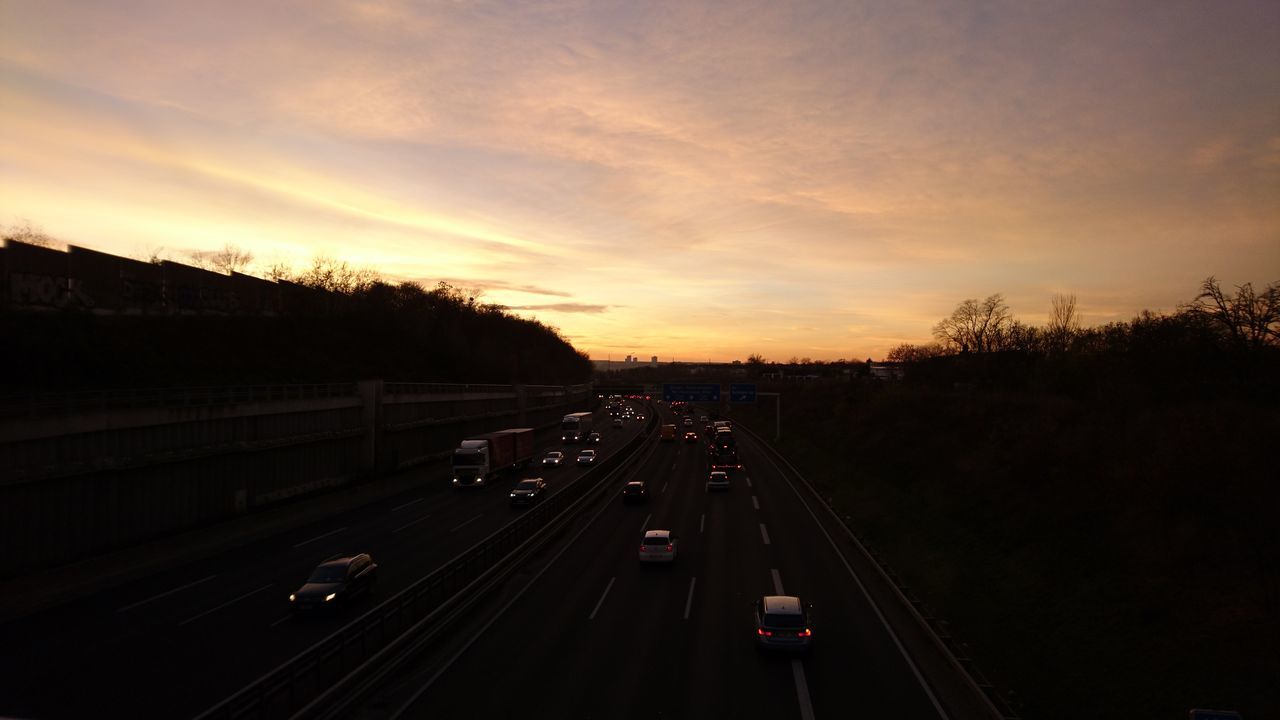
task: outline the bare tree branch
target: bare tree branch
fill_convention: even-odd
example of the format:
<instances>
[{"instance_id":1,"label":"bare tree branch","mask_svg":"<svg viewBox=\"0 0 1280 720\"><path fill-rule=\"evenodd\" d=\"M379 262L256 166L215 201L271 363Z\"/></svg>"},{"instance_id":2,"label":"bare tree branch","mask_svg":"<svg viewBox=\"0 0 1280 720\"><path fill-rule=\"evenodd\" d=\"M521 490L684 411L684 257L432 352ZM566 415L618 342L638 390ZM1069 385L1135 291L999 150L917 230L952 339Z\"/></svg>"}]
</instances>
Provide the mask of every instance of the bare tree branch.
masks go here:
<instances>
[{"instance_id":1,"label":"bare tree branch","mask_svg":"<svg viewBox=\"0 0 1280 720\"><path fill-rule=\"evenodd\" d=\"M1280 344L1280 283L1272 283L1261 293L1255 292L1250 282L1236 287L1236 295L1231 296L1224 292L1214 276L1209 276L1202 284L1201 292L1190 305L1184 308L1186 312L1203 317L1228 336L1241 347L1255 349L1270 344Z\"/></svg>"},{"instance_id":2,"label":"bare tree branch","mask_svg":"<svg viewBox=\"0 0 1280 720\"><path fill-rule=\"evenodd\" d=\"M7 241L11 240L49 248L62 244L58 239L50 235L24 218L21 224L12 225L3 232L3 240Z\"/></svg>"},{"instance_id":3,"label":"bare tree branch","mask_svg":"<svg viewBox=\"0 0 1280 720\"><path fill-rule=\"evenodd\" d=\"M957 307L950 317L941 321L933 329L934 337L945 346L964 352L986 352L1002 349L1005 343L1005 337L1011 326L1012 318L1001 294L997 293L988 297L980 303L975 299L967 299Z\"/></svg>"}]
</instances>

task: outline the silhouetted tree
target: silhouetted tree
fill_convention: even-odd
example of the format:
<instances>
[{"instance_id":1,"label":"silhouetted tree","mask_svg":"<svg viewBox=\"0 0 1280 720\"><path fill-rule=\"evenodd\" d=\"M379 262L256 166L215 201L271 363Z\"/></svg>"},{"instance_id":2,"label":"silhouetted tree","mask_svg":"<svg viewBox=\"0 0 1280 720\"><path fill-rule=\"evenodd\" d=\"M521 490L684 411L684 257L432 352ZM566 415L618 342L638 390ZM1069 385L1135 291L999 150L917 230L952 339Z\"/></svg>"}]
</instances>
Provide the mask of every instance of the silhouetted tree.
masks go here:
<instances>
[{"instance_id":1,"label":"silhouetted tree","mask_svg":"<svg viewBox=\"0 0 1280 720\"><path fill-rule=\"evenodd\" d=\"M379 278L376 272L367 268L354 268L345 261L340 261L324 255L318 255L313 260L309 269L289 279L297 284L316 289L347 295L352 295L370 288Z\"/></svg>"},{"instance_id":2,"label":"silhouetted tree","mask_svg":"<svg viewBox=\"0 0 1280 720\"><path fill-rule=\"evenodd\" d=\"M1237 286L1235 295L1231 296L1222 290L1214 276L1210 276L1203 282L1200 293L1191 304L1182 308L1188 313L1206 319L1211 325L1227 335L1240 347L1254 349L1267 345L1280 344L1280 283L1273 283L1260 293L1255 293L1250 282Z\"/></svg>"},{"instance_id":3,"label":"silhouetted tree","mask_svg":"<svg viewBox=\"0 0 1280 720\"><path fill-rule=\"evenodd\" d=\"M955 309L950 317L938 323L933 330L934 337L945 346L950 346L962 352L972 352L979 353L1002 349L1004 334L1009 328L1012 318L1001 294L997 293L988 297L980 303L975 299L965 300Z\"/></svg>"},{"instance_id":4,"label":"silhouetted tree","mask_svg":"<svg viewBox=\"0 0 1280 720\"><path fill-rule=\"evenodd\" d=\"M61 243L56 238L37 227L33 226L29 220L23 219L22 223L9 226L3 233L3 240L11 240L44 247L53 247Z\"/></svg>"},{"instance_id":5,"label":"silhouetted tree","mask_svg":"<svg viewBox=\"0 0 1280 720\"><path fill-rule=\"evenodd\" d=\"M946 355L948 351L944 346L938 343L932 343L924 345L915 345L908 343L904 343L890 349L886 356L887 360L894 362L917 362Z\"/></svg>"},{"instance_id":6,"label":"silhouetted tree","mask_svg":"<svg viewBox=\"0 0 1280 720\"><path fill-rule=\"evenodd\" d=\"M227 242L221 250L213 251L194 251L187 254L189 262L196 267L228 275L234 272L245 272L254 259L252 253Z\"/></svg>"}]
</instances>

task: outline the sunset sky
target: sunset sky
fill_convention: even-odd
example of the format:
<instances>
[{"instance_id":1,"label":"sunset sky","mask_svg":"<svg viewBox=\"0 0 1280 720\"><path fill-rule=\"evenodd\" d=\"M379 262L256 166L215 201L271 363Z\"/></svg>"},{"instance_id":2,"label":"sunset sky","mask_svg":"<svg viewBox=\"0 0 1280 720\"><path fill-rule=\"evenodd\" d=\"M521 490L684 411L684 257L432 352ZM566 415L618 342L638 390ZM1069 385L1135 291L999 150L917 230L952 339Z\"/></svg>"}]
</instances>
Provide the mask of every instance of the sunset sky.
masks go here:
<instances>
[{"instance_id":1,"label":"sunset sky","mask_svg":"<svg viewBox=\"0 0 1280 720\"><path fill-rule=\"evenodd\" d=\"M1074 293L1090 326L1188 302L1211 273L1228 285L1280 281L1280 1L810 2L477 2L0 0L0 226L28 222L67 243L134 257L217 249L228 243L250 250L262 266L281 261L300 267L320 253L375 269L387 278L483 288L483 298L552 325L595 359L658 355L662 360L879 358L896 343L929 341L931 327L964 299L1003 292L1018 319L1040 325L1055 293Z\"/></svg>"}]
</instances>

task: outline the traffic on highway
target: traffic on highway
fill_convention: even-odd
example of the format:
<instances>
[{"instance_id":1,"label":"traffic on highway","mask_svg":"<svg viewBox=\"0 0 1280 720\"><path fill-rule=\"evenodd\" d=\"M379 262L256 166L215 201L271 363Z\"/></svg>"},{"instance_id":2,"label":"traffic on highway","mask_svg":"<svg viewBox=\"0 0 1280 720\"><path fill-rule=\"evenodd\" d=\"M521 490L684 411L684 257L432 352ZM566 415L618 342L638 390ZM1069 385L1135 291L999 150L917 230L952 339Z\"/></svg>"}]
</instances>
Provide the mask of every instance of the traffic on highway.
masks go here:
<instances>
[{"instance_id":1,"label":"traffic on highway","mask_svg":"<svg viewBox=\"0 0 1280 720\"><path fill-rule=\"evenodd\" d=\"M445 478L435 469L405 493L360 506L340 507L305 528L261 536L237 550L177 566L6 626L11 645L32 648L25 656L5 654L2 714L48 718L90 716L105 706L126 709L131 717L198 717L322 640L345 631L362 616L578 480L602 485L549 541L535 548L395 671L335 716L388 717L839 717L857 710L906 717L952 717L899 641L791 476L751 437L687 404L606 397L594 412L569 414L559 428L497 430L462 441ZM495 683L518 685L519 692L492 692ZM68 675L77 677L78 693L63 691Z\"/></svg>"},{"instance_id":2,"label":"traffic on highway","mask_svg":"<svg viewBox=\"0 0 1280 720\"><path fill-rule=\"evenodd\" d=\"M407 491L363 505L345 507L342 494L327 496L324 516L303 526L272 534L270 523L229 524L224 532L244 536L245 542L234 550L169 566L140 578L3 625L6 646L24 651L0 653L0 717L75 718L101 715L103 707L120 708L119 716L164 718L193 717L343 627L374 606L470 548L528 509L524 502L513 503L511 495L524 479L542 478L546 485L535 505L591 468L544 457L578 457L577 445L562 443L560 427L538 432L532 460L495 476L491 487L454 487L452 463L419 468ZM589 446L603 457L615 453L643 431L643 422L629 418L624 426L604 432ZM367 558L374 582L352 578L352 593L345 590L346 581L313 582L356 558ZM77 692L67 693L66 678L75 676ZM180 535L159 545L190 543ZM202 548L192 545L189 555L198 557Z\"/></svg>"}]
</instances>

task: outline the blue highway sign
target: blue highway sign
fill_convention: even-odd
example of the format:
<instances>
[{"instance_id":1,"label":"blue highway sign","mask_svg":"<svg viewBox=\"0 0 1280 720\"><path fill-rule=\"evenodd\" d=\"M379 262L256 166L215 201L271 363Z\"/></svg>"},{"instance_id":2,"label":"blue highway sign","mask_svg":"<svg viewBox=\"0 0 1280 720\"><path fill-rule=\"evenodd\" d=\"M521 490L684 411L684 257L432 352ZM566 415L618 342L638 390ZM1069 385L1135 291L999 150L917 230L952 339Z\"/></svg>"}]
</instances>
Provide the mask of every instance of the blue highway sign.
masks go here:
<instances>
[{"instance_id":1,"label":"blue highway sign","mask_svg":"<svg viewBox=\"0 0 1280 720\"><path fill-rule=\"evenodd\" d=\"M720 392L721 388L719 384L669 384L663 384L663 397L664 401L703 402L718 402L720 398Z\"/></svg>"},{"instance_id":2,"label":"blue highway sign","mask_svg":"<svg viewBox=\"0 0 1280 720\"><path fill-rule=\"evenodd\" d=\"M730 394L730 402L737 403L754 403L757 399L756 384L731 384L729 392Z\"/></svg>"}]
</instances>

